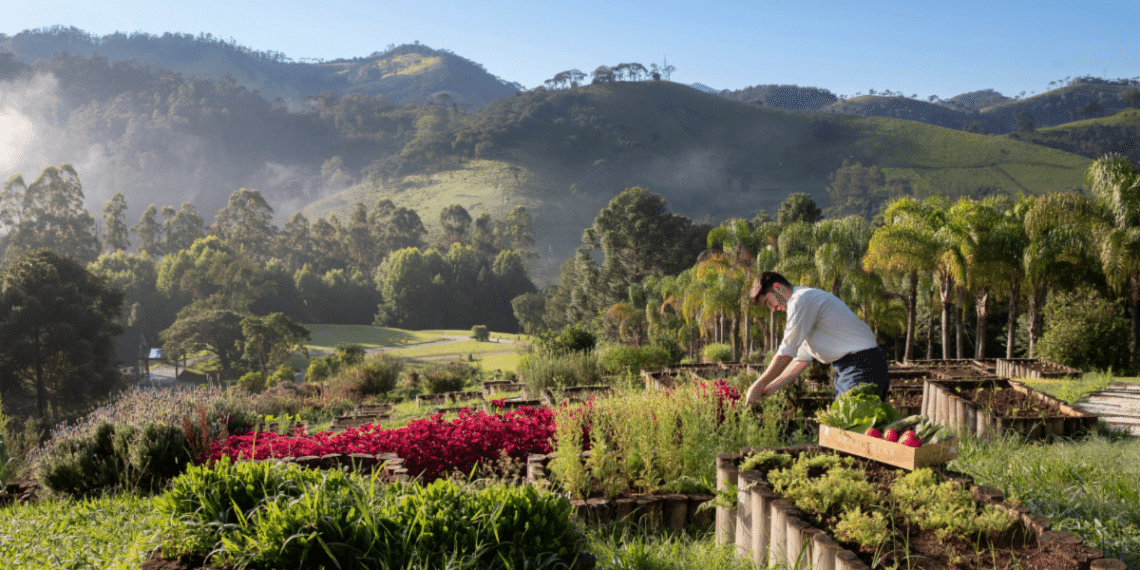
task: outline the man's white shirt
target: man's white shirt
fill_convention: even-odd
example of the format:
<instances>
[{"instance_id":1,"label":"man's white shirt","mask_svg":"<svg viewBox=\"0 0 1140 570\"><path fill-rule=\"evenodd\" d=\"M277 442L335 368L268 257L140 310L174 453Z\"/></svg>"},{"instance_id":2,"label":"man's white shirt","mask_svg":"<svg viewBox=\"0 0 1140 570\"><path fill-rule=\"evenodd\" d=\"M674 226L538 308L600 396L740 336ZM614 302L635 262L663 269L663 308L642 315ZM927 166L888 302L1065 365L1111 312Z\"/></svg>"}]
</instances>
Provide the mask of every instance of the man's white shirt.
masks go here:
<instances>
[{"instance_id":1,"label":"man's white shirt","mask_svg":"<svg viewBox=\"0 0 1140 570\"><path fill-rule=\"evenodd\" d=\"M787 304L787 321L783 339L777 351L778 355L792 356L797 360L815 360L829 364L850 353L873 348L878 346L873 332L868 325L857 317L841 299L823 290L795 285Z\"/></svg>"}]
</instances>

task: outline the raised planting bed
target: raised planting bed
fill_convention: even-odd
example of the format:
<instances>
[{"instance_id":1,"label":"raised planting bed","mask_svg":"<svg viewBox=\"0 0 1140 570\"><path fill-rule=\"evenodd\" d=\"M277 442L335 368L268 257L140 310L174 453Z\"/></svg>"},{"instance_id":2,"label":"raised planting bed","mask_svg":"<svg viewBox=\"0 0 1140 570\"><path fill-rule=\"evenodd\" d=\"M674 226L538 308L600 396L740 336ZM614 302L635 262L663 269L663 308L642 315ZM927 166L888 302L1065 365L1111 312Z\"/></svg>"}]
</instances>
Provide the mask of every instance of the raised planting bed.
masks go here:
<instances>
[{"instance_id":1,"label":"raised planting bed","mask_svg":"<svg viewBox=\"0 0 1140 570\"><path fill-rule=\"evenodd\" d=\"M923 390L921 384L915 385L904 385L896 386L892 377L892 383L888 392L887 401L902 416L907 416L920 414L922 409Z\"/></svg>"},{"instance_id":2,"label":"raised planting bed","mask_svg":"<svg viewBox=\"0 0 1140 570\"><path fill-rule=\"evenodd\" d=\"M1031 440L1057 436L1069 437L1095 431L1098 425L1098 418L1073 407L1062 401L1017 382L1002 378L971 380L934 380L927 382L923 400L923 415L954 430L959 434L986 438L1004 433L1014 433Z\"/></svg>"},{"instance_id":3,"label":"raised planting bed","mask_svg":"<svg viewBox=\"0 0 1140 570\"><path fill-rule=\"evenodd\" d=\"M889 370L890 384L891 388L900 387L921 387L924 381L928 379L935 378L935 369L930 367L905 367L899 368L891 367Z\"/></svg>"},{"instance_id":4,"label":"raised planting bed","mask_svg":"<svg viewBox=\"0 0 1140 570\"><path fill-rule=\"evenodd\" d=\"M1050 530L1050 520L1032 514L1028 508L1011 503L996 489L972 485L970 478L928 469L910 472L812 445L787 448L764 448L717 456L717 484L737 490L735 508L717 507L716 536L718 543L735 545L737 555L763 569L772 566L797 569L860 570L873 568L904 568L934 570L962 570L980 568L999 570L1123 570L1123 562L1103 558L1103 552L1085 545L1078 535Z\"/></svg>"},{"instance_id":5,"label":"raised planting bed","mask_svg":"<svg viewBox=\"0 0 1140 570\"><path fill-rule=\"evenodd\" d=\"M565 402L576 403L585 401L592 397L603 397L612 395L614 392L614 386L607 384L576 386L555 389L546 389L542 390L540 397L544 403L549 406L554 406Z\"/></svg>"},{"instance_id":6,"label":"raised planting bed","mask_svg":"<svg viewBox=\"0 0 1140 570\"><path fill-rule=\"evenodd\" d=\"M391 403L370 403L368 404L357 404L354 409L354 415L369 415L390 414L394 409L394 405Z\"/></svg>"},{"instance_id":7,"label":"raised planting bed","mask_svg":"<svg viewBox=\"0 0 1140 570\"><path fill-rule=\"evenodd\" d=\"M711 529L714 516L712 509L700 509L701 505L713 499L713 495L702 493L638 493L609 498L603 497L575 497L570 500L575 517L587 524L600 525L623 520L636 523L641 529L654 531L663 530L678 532L688 529ZM557 454L534 454L527 458L527 482L538 487L550 486L548 467L549 463Z\"/></svg>"},{"instance_id":8,"label":"raised planting bed","mask_svg":"<svg viewBox=\"0 0 1140 570\"><path fill-rule=\"evenodd\" d=\"M752 373L758 375L761 371L750 364L736 363L701 363L699 364L683 364L667 367L657 371L642 370L641 374L646 381L646 389L671 389L680 384L693 381L722 379L735 376L742 373Z\"/></svg>"},{"instance_id":9,"label":"raised planting bed","mask_svg":"<svg viewBox=\"0 0 1140 570\"><path fill-rule=\"evenodd\" d=\"M523 390L523 384L511 381L488 381L482 383L482 393L484 399L492 399L496 394L505 393L519 392Z\"/></svg>"},{"instance_id":10,"label":"raised planting bed","mask_svg":"<svg viewBox=\"0 0 1140 570\"><path fill-rule=\"evenodd\" d=\"M417 395L416 399L417 405L425 407L435 406L436 407L452 403L460 403L464 402L484 399L484 395L482 391L468 391L466 392L459 391L455 392L448 392L437 394L425 394Z\"/></svg>"},{"instance_id":11,"label":"raised planting bed","mask_svg":"<svg viewBox=\"0 0 1140 570\"><path fill-rule=\"evenodd\" d=\"M1050 361L1038 359L998 359L995 364L996 375L1007 377L1022 377L1038 379L1075 377L1083 376L1082 371Z\"/></svg>"},{"instance_id":12,"label":"raised planting bed","mask_svg":"<svg viewBox=\"0 0 1140 570\"><path fill-rule=\"evenodd\" d=\"M374 425L390 419L390 415L386 414L363 414L357 415L353 415L339 416L334 419L330 427L330 431L337 432L352 428L361 427L367 425Z\"/></svg>"}]
</instances>

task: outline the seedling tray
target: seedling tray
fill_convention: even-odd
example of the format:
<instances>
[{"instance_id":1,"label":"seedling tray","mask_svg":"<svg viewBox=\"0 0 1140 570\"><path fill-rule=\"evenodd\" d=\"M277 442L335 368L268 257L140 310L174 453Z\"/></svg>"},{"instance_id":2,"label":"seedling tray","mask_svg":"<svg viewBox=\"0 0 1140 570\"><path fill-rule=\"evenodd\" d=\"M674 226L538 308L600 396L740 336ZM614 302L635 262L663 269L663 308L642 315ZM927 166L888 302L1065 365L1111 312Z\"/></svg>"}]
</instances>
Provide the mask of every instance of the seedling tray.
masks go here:
<instances>
[{"instance_id":1,"label":"seedling tray","mask_svg":"<svg viewBox=\"0 0 1140 570\"><path fill-rule=\"evenodd\" d=\"M916 448L850 431L828 426L820 425L818 445L870 459L894 466L910 470L949 462L957 457L958 439L952 438L936 443L926 443Z\"/></svg>"}]
</instances>

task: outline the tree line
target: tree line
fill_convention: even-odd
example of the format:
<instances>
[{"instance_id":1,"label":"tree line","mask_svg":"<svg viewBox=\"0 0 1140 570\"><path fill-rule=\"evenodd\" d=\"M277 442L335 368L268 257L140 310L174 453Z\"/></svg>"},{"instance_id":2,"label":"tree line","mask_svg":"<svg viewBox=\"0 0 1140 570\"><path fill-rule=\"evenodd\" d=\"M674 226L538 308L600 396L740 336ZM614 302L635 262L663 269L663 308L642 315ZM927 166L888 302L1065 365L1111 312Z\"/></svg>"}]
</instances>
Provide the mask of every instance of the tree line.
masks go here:
<instances>
[{"instance_id":1,"label":"tree line","mask_svg":"<svg viewBox=\"0 0 1140 570\"><path fill-rule=\"evenodd\" d=\"M516 296L535 291L526 266L534 242L529 213L520 205L501 221L484 212L475 218L459 204L441 210L439 236L430 236L417 212L382 198L370 207L358 203L344 222L331 215L311 221L297 211L280 230L272 224L274 209L257 189L236 189L208 226L193 204L146 208L136 224L128 224L126 199L118 193L104 204L101 225L83 207L83 188L73 165L48 166L30 183L18 174L8 180L0 197L0 258L9 271L19 271L38 252L48 251L90 275L84 282L114 292L119 301L105 304L110 330L119 333L116 360L131 363L137 356L141 338L149 346L164 346L173 357L206 347L218 356L227 372L243 361L238 356L251 354L251 331L297 340L292 323L358 323L420 328L470 328L476 324L505 332L519 329L510 302ZM4 293L37 297L32 282L13 276ZM13 380L16 391L31 384ZM41 261L35 271L52 273Z\"/></svg>"},{"instance_id":2,"label":"tree line","mask_svg":"<svg viewBox=\"0 0 1140 570\"><path fill-rule=\"evenodd\" d=\"M1077 191L1036 196L961 198L899 196L886 202L872 221L860 215L827 218L806 194L791 194L774 219L762 211L752 219L731 219L714 228L696 226L667 212L662 198L635 187L616 197L585 233L579 255L564 264L559 284L515 300L517 315L529 332L572 326L586 327L617 343L662 345L695 358L703 345L713 342L730 344L736 357L775 349L782 316L747 301L752 277L764 270L778 270L795 283L825 289L845 299L899 359L1049 357L1078 367L1136 369L1140 334L1140 251L1130 238L1140 226L1140 167L1118 154L1095 159L1086 172L1087 195ZM643 245L668 235L675 236L649 254Z\"/></svg>"}]
</instances>

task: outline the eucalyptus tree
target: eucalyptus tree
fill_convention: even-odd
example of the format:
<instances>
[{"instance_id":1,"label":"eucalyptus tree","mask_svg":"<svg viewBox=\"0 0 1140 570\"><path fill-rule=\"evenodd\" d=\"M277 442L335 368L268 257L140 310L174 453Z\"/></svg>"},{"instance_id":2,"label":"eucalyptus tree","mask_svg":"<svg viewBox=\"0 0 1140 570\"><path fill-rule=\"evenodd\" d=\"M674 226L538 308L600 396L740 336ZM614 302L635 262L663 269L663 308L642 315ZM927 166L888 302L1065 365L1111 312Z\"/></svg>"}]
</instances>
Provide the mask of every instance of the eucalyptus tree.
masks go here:
<instances>
[{"instance_id":1,"label":"eucalyptus tree","mask_svg":"<svg viewBox=\"0 0 1140 570\"><path fill-rule=\"evenodd\" d=\"M106 202L103 207L104 232L103 239L103 245L106 252L124 251L130 247L129 236L129 229L125 221L125 213L127 209L127 203L125 198L120 192L116 192L113 197Z\"/></svg>"},{"instance_id":2,"label":"eucalyptus tree","mask_svg":"<svg viewBox=\"0 0 1140 570\"><path fill-rule=\"evenodd\" d=\"M712 252L719 246L725 261L730 263L731 267L740 271L743 285L739 299L738 316L742 325L743 354L750 354L752 342L751 333L752 315L750 289L756 263L756 256L753 252L761 250L761 239L764 234L754 230L747 221L738 218L724 221L722 225L710 230L706 243ZM735 357L735 341L733 344Z\"/></svg>"},{"instance_id":3,"label":"eucalyptus tree","mask_svg":"<svg viewBox=\"0 0 1140 570\"><path fill-rule=\"evenodd\" d=\"M253 189L239 188L228 197L227 205L217 212L211 233L232 244L239 249L243 250L251 257L262 260L268 257L268 247L278 231L272 224L273 209L258 190Z\"/></svg>"},{"instance_id":4,"label":"eucalyptus tree","mask_svg":"<svg viewBox=\"0 0 1140 570\"><path fill-rule=\"evenodd\" d=\"M1131 324L1130 351L1133 365L1137 364L1138 350L1140 346L1140 168L1121 154L1112 153L1101 157L1093 161L1086 170L1085 181L1094 197L1107 209L1109 225L1100 241L1102 264L1110 283L1119 287L1126 283L1130 285Z\"/></svg>"},{"instance_id":5,"label":"eucalyptus tree","mask_svg":"<svg viewBox=\"0 0 1140 570\"><path fill-rule=\"evenodd\" d=\"M84 264L96 260L101 250L95 231L95 221L83 205L84 195L78 173L71 164L66 162L58 166L46 166L31 184L27 184L22 175L17 174L8 179L0 196L0 228L8 230L4 258L13 259L23 252L43 248L51 249L61 254L70 256Z\"/></svg>"}]
</instances>

